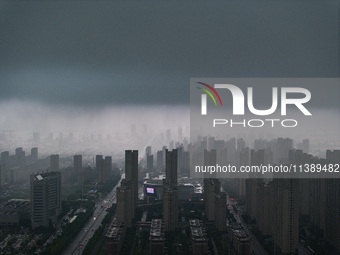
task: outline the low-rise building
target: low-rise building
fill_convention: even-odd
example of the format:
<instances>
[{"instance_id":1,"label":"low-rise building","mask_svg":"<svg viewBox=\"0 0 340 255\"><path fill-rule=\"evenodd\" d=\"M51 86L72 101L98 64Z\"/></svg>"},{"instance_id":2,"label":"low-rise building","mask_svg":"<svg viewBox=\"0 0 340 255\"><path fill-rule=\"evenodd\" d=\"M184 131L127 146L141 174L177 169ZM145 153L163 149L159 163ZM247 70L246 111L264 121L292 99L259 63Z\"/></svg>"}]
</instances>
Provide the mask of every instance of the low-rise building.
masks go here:
<instances>
[{"instance_id":1,"label":"low-rise building","mask_svg":"<svg viewBox=\"0 0 340 255\"><path fill-rule=\"evenodd\" d=\"M121 250L124 241L125 235L125 227L124 223L116 219L114 219L110 225L108 230L105 236L106 237L107 245L107 253L108 255L119 254Z\"/></svg>"},{"instance_id":2,"label":"low-rise building","mask_svg":"<svg viewBox=\"0 0 340 255\"><path fill-rule=\"evenodd\" d=\"M150 235L149 239L150 241L150 254L152 255L156 255L163 254L164 252L164 240L165 242L164 233L164 225L162 220L160 219L152 219L151 224Z\"/></svg>"},{"instance_id":3,"label":"low-rise building","mask_svg":"<svg viewBox=\"0 0 340 255\"><path fill-rule=\"evenodd\" d=\"M190 233L192 245L193 253L195 255L204 255L208 254L208 239L206 235L205 230L201 222L197 219L191 219L189 220L190 228Z\"/></svg>"}]
</instances>

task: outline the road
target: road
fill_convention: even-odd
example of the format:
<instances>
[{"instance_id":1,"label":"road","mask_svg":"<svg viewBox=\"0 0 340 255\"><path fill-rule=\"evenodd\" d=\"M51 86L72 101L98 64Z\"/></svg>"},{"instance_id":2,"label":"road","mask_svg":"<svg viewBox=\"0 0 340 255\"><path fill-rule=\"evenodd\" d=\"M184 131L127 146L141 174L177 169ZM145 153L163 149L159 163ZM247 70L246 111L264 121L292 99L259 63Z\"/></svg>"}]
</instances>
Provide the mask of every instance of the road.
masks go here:
<instances>
[{"instance_id":1,"label":"road","mask_svg":"<svg viewBox=\"0 0 340 255\"><path fill-rule=\"evenodd\" d=\"M268 254L264 249L257 239L248 228L242 217L236 212L234 210L232 206L233 205L237 206L232 199L231 201L229 196L227 196L227 202L230 206L229 210L233 213L234 216L237 222L237 223L241 225L245 232L252 240L252 248L255 254L258 255L268 255Z\"/></svg>"},{"instance_id":2,"label":"road","mask_svg":"<svg viewBox=\"0 0 340 255\"><path fill-rule=\"evenodd\" d=\"M125 174L122 174L121 179L118 183L106 197L96 203L96 207L93 215L74 239L72 243L68 246L67 250L62 254L67 255L71 255L81 254L88 241L93 235L96 229L100 226L102 221L106 215L106 207L111 205L116 202L116 188L119 186L122 179L125 178Z\"/></svg>"}]
</instances>

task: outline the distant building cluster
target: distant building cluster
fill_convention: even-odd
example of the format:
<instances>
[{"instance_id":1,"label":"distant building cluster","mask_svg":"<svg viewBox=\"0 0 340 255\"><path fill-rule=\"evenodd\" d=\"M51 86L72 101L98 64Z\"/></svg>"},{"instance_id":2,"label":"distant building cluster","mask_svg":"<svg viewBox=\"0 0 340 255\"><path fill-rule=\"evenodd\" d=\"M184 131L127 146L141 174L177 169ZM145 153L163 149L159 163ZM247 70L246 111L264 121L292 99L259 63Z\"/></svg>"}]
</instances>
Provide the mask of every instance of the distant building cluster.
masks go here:
<instances>
[{"instance_id":1,"label":"distant building cluster","mask_svg":"<svg viewBox=\"0 0 340 255\"><path fill-rule=\"evenodd\" d=\"M5 203L0 206L0 227L16 226L20 226L19 225L22 220L29 220L30 218L31 203L29 200L17 199L11 199Z\"/></svg>"},{"instance_id":2,"label":"distant building cluster","mask_svg":"<svg viewBox=\"0 0 340 255\"><path fill-rule=\"evenodd\" d=\"M136 150L125 150L124 175L116 189L116 213L105 235L107 254L121 254L126 248L124 243L132 228L137 227L148 230L149 254L167 254L169 236L181 233L190 240L190 253L199 255L210 254L214 246L209 235L212 229L223 237L223 242L228 239L228 253L235 255L251 255L255 246L254 238L244 226L244 218L252 223L257 232L272 246L276 254L287 255L298 255L301 244L301 218L308 219L313 230L339 253L340 249L340 234L338 228L340 224L340 178L294 178L276 178L275 174L270 178L260 178L255 174L250 174L248 178L220 179L216 174L204 173L201 179L194 179L191 175L189 167L192 162L198 162L204 166L215 165L219 162L225 164L257 166L265 164L340 164L340 150L326 150L326 158L319 158L309 154L309 140L305 139L294 147L293 139L279 138L269 141L261 139L255 140L253 148L248 147L242 138L233 138L227 141L206 137L198 138L197 143L190 144L186 141L182 144L172 142L170 129L163 135L170 145L152 153L151 145L146 147L144 157ZM0 179L1 187L24 184L29 179L30 200L10 200L0 205L0 227L19 226L20 222L30 220L32 228L56 226L61 209L61 199L62 185L102 185L120 170L112 160L111 156L97 155L91 158L94 167L84 166L82 154L73 155L73 165L61 167L61 159L57 153L43 159L38 159L38 148L32 148L30 156L26 156L22 148L17 148L14 155L10 155L8 151L1 152ZM142 207L152 207L158 204L161 212L156 216L144 215L139 222L138 210ZM183 217L184 207L188 204L203 208L198 215L194 209L190 213L196 217ZM230 200L231 193L242 203L241 207ZM88 189L91 196L97 197L97 191ZM131 126L131 134L136 135L136 128ZM237 220L233 221L230 214L236 216Z\"/></svg>"},{"instance_id":3,"label":"distant building cluster","mask_svg":"<svg viewBox=\"0 0 340 255\"><path fill-rule=\"evenodd\" d=\"M11 156L9 151L5 151L1 152L0 167L0 187L6 184L25 183L29 178L30 174L39 169L43 169L43 168L47 169L48 165L48 160L38 160L38 147L31 148L31 155L27 155L21 146L15 149L15 154Z\"/></svg>"}]
</instances>

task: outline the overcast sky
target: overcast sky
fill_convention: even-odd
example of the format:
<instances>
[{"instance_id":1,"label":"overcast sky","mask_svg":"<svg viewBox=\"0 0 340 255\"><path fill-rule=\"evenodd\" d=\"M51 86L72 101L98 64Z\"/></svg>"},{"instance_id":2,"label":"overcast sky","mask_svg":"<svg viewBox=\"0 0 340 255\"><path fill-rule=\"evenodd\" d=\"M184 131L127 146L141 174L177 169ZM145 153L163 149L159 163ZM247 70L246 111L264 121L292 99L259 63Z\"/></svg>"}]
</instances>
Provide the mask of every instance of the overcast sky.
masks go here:
<instances>
[{"instance_id":1,"label":"overcast sky","mask_svg":"<svg viewBox=\"0 0 340 255\"><path fill-rule=\"evenodd\" d=\"M142 104L189 105L189 85L190 77L339 77L339 1L135 1L0 1L0 101L8 99L30 100L51 104L61 104L83 106L96 106Z\"/></svg>"}]
</instances>

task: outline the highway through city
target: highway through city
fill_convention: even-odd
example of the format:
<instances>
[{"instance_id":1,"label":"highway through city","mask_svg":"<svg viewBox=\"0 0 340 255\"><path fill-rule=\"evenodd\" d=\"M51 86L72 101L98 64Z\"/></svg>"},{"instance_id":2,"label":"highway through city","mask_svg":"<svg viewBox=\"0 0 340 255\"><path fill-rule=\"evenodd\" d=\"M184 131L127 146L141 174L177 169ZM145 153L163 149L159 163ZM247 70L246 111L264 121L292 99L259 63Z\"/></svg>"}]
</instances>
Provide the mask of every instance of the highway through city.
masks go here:
<instances>
[{"instance_id":1,"label":"highway through city","mask_svg":"<svg viewBox=\"0 0 340 255\"><path fill-rule=\"evenodd\" d=\"M237 204L235 204L233 200L232 201L228 195L227 198L227 202L230 206L229 210L232 212L237 222L243 229L247 235L251 238L252 242L252 247L254 254L259 255L268 255L268 254L264 249L257 239L248 228L242 217L240 216L238 212L235 212L232 205L235 205L236 209L237 207L238 209Z\"/></svg>"},{"instance_id":2,"label":"highway through city","mask_svg":"<svg viewBox=\"0 0 340 255\"><path fill-rule=\"evenodd\" d=\"M122 174L121 179L118 183L106 197L96 202L95 210L93 215L74 239L67 249L63 254L66 255L72 255L81 254L84 248L89 240L93 235L96 229L100 226L102 221L106 215L106 208L111 206L114 203L116 203L116 188L119 186L122 179L125 178L125 174Z\"/></svg>"}]
</instances>

